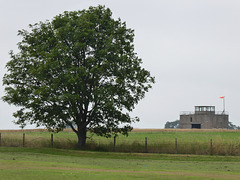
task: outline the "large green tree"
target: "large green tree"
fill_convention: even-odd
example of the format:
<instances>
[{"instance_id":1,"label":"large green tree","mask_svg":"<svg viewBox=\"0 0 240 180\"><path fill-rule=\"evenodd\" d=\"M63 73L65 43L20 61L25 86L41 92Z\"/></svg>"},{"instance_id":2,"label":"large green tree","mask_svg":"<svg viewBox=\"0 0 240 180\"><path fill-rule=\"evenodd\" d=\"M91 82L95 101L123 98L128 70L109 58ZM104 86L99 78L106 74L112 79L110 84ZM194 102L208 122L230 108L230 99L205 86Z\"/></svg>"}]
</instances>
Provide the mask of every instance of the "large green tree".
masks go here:
<instances>
[{"instance_id":1,"label":"large green tree","mask_svg":"<svg viewBox=\"0 0 240 180\"><path fill-rule=\"evenodd\" d=\"M78 147L85 145L86 141L86 134L87 130L102 136L110 137L113 134L121 133L126 135L131 128L131 123L138 120L137 117L131 118L129 114L137 103L141 100L154 82L154 78L150 76L150 72L141 67L142 61L135 53L133 44L134 36L134 31L126 27L126 23L119 19L113 20L111 10L102 6L96 6L86 10L67 12L54 17L52 21L40 22L29 26L29 30L20 30L19 34L23 39L18 43L19 53L10 52L11 60L7 63L6 67L8 71L3 78L6 93L2 100L20 107L18 111L13 114L16 119L15 123L23 126L28 123L46 127L51 130L59 131L68 126L78 135Z\"/></svg>"}]
</instances>

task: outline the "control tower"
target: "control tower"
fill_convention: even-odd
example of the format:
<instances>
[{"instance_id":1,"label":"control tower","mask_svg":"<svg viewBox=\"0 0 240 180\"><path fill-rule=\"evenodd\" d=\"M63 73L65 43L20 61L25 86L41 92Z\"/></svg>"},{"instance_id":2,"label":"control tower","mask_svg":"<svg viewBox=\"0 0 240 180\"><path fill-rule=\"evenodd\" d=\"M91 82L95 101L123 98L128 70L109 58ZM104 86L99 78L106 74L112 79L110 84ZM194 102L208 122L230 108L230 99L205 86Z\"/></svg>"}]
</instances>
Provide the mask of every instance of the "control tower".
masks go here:
<instances>
[{"instance_id":1,"label":"control tower","mask_svg":"<svg viewBox=\"0 0 240 180\"><path fill-rule=\"evenodd\" d=\"M228 129L228 121L229 123L228 117L228 113L224 111L219 112L215 111L215 106L195 106L195 111L193 112L181 112L180 115L180 128L183 129L195 129L193 128L200 129Z\"/></svg>"}]
</instances>

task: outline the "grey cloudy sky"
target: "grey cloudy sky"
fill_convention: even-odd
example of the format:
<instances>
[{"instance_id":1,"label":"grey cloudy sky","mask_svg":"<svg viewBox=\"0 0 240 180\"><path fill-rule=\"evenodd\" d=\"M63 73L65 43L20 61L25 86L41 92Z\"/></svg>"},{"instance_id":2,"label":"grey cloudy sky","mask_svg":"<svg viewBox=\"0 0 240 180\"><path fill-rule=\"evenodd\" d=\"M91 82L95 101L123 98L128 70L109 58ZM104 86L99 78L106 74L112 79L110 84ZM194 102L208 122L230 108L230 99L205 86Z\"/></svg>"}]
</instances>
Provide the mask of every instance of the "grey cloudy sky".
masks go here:
<instances>
[{"instance_id":1,"label":"grey cloudy sky","mask_svg":"<svg viewBox=\"0 0 240 180\"><path fill-rule=\"evenodd\" d=\"M11 49L17 52L17 48L16 44L21 40L17 35L17 31L21 29L27 29L29 24L33 24L40 21L50 20L55 16L65 11L80 10L88 8L90 6L105 5L112 10L114 18L120 18L127 23L127 27L131 28L135 30L135 51L139 57L143 59L143 66L150 71L152 75L156 77L156 83L143 100L137 106L132 114L140 117L141 121L132 125L136 128L163 128L166 121L173 121L179 118L179 111L192 111L195 105L212 105L216 106L216 110L222 111L222 100L218 97L226 95L226 109L230 114L230 121L240 126L240 83L239 79L240 75L240 1L236 0L152 0L145 1L133 0L123 0L119 1L107 0L43 0L39 1L27 0L10 0L6 1L0 0L0 23L1 27L0 32L0 81L7 70L3 68L10 59L8 53ZM15 129L19 127L12 123L13 118L12 114L16 108L0 101L0 129ZM4 96L4 89L1 81L0 92L0 96Z\"/></svg>"}]
</instances>

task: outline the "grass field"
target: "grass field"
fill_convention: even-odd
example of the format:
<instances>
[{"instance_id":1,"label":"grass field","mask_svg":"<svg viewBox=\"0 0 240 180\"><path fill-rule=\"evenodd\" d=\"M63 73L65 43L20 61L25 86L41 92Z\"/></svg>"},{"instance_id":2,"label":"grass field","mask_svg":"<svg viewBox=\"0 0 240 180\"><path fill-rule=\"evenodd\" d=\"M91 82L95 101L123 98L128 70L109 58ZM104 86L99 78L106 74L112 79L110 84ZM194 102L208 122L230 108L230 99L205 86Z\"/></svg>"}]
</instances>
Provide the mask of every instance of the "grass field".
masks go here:
<instances>
[{"instance_id":1,"label":"grass field","mask_svg":"<svg viewBox=\"0 0 240 180\"><path fill-rule=\"evenodd\" d=\"M145 144L145 139L147 136L147 152L158 153L165 153L194 154L207 155L212 152L215 155L240 155L240 131L226 130L171 130L161 129L163 130L155 129L134 129L127 137L119 135L117 138L116 149L117 152L136 152L141 153L146 151ZM51 146L50 138L52 133L42 130L6 131L0 130L1 136L1 146L8 147L21 147L23 143L23 133L25 133L25 147L40 148L45 147L50 148ZM54 148L76 149L77 138L74 132L70 130L66 130L62 132L54 134ZM87 149L90 150L110 152L114 150L113 142L113 138L105 138L97 136L91 136L89 133L89 137L87 140ZM212 140L212 148L210 142L211 138ZM177 139L177 148L176 145L176 137Z\"/></svg>"},{"instance_id":2,"label":"grass field","mask_svg":"<svg viewBox=\"0 0 240 180\"><path fill-rule=\"evenodd\" d=\"M54 148L50 148L50 141L51 133L44 130L4 131L0 130L1 136L0 159L0 179L61 179L162 179L188 179L192 180L209 179L240 179L240 156L229 156L232 155L240 155L240 131L222 130L164 130L150 129L146 130L140 129L135 129L128 137L118 136L116 150L119 152L109 152L113 150L113 138L106 138L95 136L87 140L87 150L76 150L75 147L77 141L76 136L72 131L68 130L54 134ZM156 153L141 153L145 151L145 137L147 137L148 143L147 151ZM213 142L213 155L207 155L210 151L210 138ZM25 135L25 148L21 147L23 142L23 132ZM176 154L176 137L177 141L178 154Z\"/></svg>"},{"instance_id":3,"label":"grass field","mask_svg":"<svg viewBox=\"0 0 240 180\"><path fill-rule=\"evenodd\" d=\"M123 153L99 152L72 150L49 148L27 148L5 147L0 147L0 179L15 179L23 180L32 179L55 179L59 180L64 179L128 179L179 179L179 180L186 179L192 180L209 179L240 179L240 157L224 156L186 155L174 155L143 153Z\"/></svg>"}]
</instances>

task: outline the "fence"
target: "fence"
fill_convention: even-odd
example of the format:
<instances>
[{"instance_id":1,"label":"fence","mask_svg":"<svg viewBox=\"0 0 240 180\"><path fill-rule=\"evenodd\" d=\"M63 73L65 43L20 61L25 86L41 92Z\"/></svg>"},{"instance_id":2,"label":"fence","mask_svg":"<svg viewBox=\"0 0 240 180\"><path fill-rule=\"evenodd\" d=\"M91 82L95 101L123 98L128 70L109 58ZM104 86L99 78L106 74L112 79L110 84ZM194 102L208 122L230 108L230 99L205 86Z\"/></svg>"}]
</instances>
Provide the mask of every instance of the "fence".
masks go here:
<instances>
[{"instance_id":1,"label":"fence","mask_svg":"<svg viewBox=\"0 0 240 180\"><path fill-rule=\"evenodd\" d=\"M152 141L146 137L140 141L123 141L119 140L115 135L114 138L109 140L108 142L104 142L93 140L88 140L85 149L90 150L100 151L115 152L125 152L148 153L155 153L178 154L189 154L212 155L240 155L240 143L230 143L217 142L219 141L214 142L214 139L211 139L207 142L193 142L183 143L180 138L176 138L169 142L160 142L153 140ZM52 148L62 148L75 149L76 147L77 141L61 138L54 138L53 134L48 138L44 137L28 138L24 132L21 137L15 138L4 137L0 132L0 146L11 147L26 147L45 148L43 147Z\"/></svg>"},{"instance_id":2,"label":"fence","mask_svg":"<svg viewBox=\"0 0 240 180\"><path fill-rule=\"evenodd\" d=\"M4 133L0 133L0 147L26 147L45 148L43 147L50 148L74 148L76 142L70 139L58 138L54 140L54 135L52 134L50 134L49 138L46 138L46 136L42 137L36 136L38 137L30 136L26 136L28 135L24 133L20 134L20 133L12 135L6 134L6 136L4 136Z\"/></svg>"}]
</instances>

